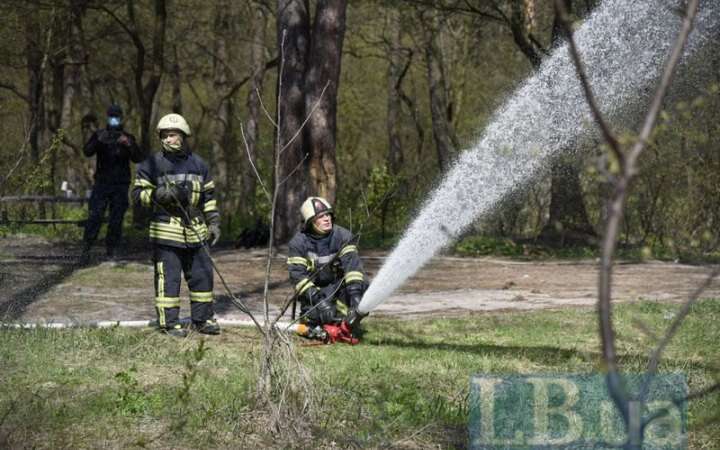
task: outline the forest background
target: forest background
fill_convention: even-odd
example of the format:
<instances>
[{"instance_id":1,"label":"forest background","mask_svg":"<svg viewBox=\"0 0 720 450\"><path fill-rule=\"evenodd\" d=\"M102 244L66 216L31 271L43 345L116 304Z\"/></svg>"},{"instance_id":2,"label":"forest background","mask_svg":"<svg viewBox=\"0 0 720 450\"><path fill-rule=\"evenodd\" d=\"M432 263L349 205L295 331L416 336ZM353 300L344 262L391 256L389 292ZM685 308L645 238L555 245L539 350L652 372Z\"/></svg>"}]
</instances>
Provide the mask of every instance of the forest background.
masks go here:
<instances>
[{"instance_id":1,"label":"forest background","mask_svg":"<svg viewBox=\"0 0 720 450\"><path fill-rule=\"evenodd\" d=\"M94 126L104 126L105 110L114 101L125 109L125 128L152 152L158 149L154 126L164 113L183 113L193 129L192 145L214 171L226 236L236 236L240 229L267 223L270 206L253 166L266 186L271 184L276 131L272 122L280 118L282 143L289 142L280 159L281 173L287 179L280 191L276 237L285 242L297 228L299 203L308 195L323 195L336 205L337 221L355 230L361 229L366 243L384 246L393 244L458 153L471 147L507 96L538 67L560 38L559 23L551 0L541 0L254 1L130 0L107 3L87 0L0 1L4 25L0 31L0 109L0 196L27 194L59 195L63 180L80 196L91 188L94 160L83 157L81 148ZM653 256L712 255L720 246L720 156L717 132L720 80L720 53L710 50L702 76L687 76L670 96L625 210L622 243ZM611 175L598 169L603 148L590 141L583 148L567 149L547 167L545 174L507 198L494 215L476 223L458 248L475 254L490 250L523 253L532 244L594 244L606 214L603 207ZM596 4L594 0L565 0L578 25ZM3 206L6 215L27 215L26 206ZM278 85L282 87L281 114L277 114ZM79 214L66 207L60 214Z\"/></svg>"}]
</instances>

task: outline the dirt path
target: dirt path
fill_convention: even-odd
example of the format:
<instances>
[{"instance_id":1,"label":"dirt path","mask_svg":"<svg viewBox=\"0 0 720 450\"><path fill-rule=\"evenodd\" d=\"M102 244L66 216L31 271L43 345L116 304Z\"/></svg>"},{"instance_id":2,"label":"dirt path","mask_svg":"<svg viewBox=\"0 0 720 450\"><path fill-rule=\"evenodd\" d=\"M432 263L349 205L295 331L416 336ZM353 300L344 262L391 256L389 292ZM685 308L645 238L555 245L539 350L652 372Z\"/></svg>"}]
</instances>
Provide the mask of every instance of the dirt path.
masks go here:
<instances>
[{"instance_id":1,"label":"dirt path","mask_svg":"<svg viewBox=\"0 0 720 450\"><path fill-rule=\"evenodd\" d=\"M127 255L117 262L96 264L81 269L77 265L78 246L54 244L35 237L0 238L0 318L7 320L46 321L141 320L154 318L152 281L153 272L148 251L144 248L127 249ZM478 311L503 310L520 310L594 305L596 292L596 266L594 261L566 262L523 262L492 258L469 258L437 257L398 291L376 309L375 314L407 318L428 315L455 315ZM710 267L647 261L641 264L618 264L614 277L614 298L619 301L642 299L665 301L682 301L710 272ZM237 250L225 248L214 252L217 263L233 293L244 299L253 311L260 312L264 270L264 250ZM270 295L274 312L292 292L287 277L284 255L278 254L274 264ZM217 316L221 318L240 319L247 318L231 304L220 282L216 277ZM371 278L378 270L386 255L376 252L366 252L363 258ZM715 281L704 297L720 297L720 281ZM187 290L183 287L183 313L187 312Z\"/></svg>"}]
</instances>

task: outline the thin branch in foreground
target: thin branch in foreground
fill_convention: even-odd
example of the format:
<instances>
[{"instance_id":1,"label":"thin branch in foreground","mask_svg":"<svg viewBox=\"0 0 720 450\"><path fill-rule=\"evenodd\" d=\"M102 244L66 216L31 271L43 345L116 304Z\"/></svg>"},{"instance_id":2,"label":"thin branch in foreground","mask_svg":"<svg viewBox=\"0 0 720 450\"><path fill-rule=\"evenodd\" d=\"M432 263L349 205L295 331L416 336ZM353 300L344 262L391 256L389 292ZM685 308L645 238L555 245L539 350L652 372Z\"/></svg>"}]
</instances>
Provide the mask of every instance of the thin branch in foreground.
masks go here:
<instances>
[{"instance_id":1,"label":"thin branch in foreground","mask_svg":"<svg viewBox=\"0 0 720 450\"><path fill-rule=\"evenodd\" d=\"M683 305L679 312L675 316L662 339L655 349L652 353L646 369L648 373L655 373L662 353L679 329L683 321L691 311L693 305L696 303L700 296L712 283L720 274L720 266L712 271L704 281L692 294Z\"/></svg>"},{"instance_id":2,"label":"thin branch in foreground","mask_svg":"<svg viewBox=\"0 0 720 450\"><path fill-rule=\"evenodd\" d=\"M278 124L276 121L269 112L266 107L263 101L258 88L256 88L256 93L258 97L261 107L265 114L268 119L271 123L276 129L278 128Z\"/></svg>"},{"instance_id":3,"label":"thin branch in foreground","mask_svg":"<svg viewBox=\"0 0 720 450\"><path fill-rule=\"evenodd\" d=\"M300 162L291 170L289 174L278 183L278 186L282 185L286 182L287 182L289 178L291 178L294 173L302 167L304 163L307 158L307 154L305 155L304 155Z\"/></svg>"},{"instance_id":4,"label":"thin branch in foreground","mask_svg":"<svg viewBox=\"0 0 720 450\"><path fill-rule=\"evenodd\" d=\"M632 165L632 169L634 169L634 163L637 159L644 149L654 128L661 110L662 103L675 75L675 70L679 63L690 34L693 28L693 24L698 10L699 0L689 0L684 15L681 30L671 54L667 62L657 91L652 101L638 139L631 149L628 155L628 163ZM634 174L634 170L629 173Z\"/></svg>"},{"instance_id":5,"label":"thin branch in foreground","mask_svg":"<svg viewBox=\"0 0 720 450\"><path fill-rule=\"evenodd\" d=\"M254 175L260 184L262 189L265 194L268 201L272 200L271 196L264 183L252 159L252 156L250 152L249 145L246 138L243 126L241 122L240 127L241 134L248 158L248 160L253 170Z\"/></svg>"},{"instance_id":6,"label":"thin branch in foreground","mask_svg":"<svg viewBox=\"0 0 720 450\"><path fill-rule=\"evenodd\" d=\"M665 64L664 71L645 118L639 137L627 155L623 154L616 140L610 131L595 101L576 48L572 33L568 30L567 21L562 14L571 55L590 107L596 120L613 152L618 158L621 168L620 174L614 182L614 192L609 204L609 212L602 247L602 253L598 291L598 315L603 359L606 365L608 390L627 427L630 442L640 442L642 436L640 425L631 415L629 398L619 374L612 317L611 293L612 265L629 185L636 172L635 163L645 147L657 120L662 102L672 80L689 35L698 6L698 0L689 0L682 26L673 48L671 55ZM556 0L556 8L564 12L563 6Z\"/></svg>"},{"instance_id":7,"label":"thin branch in foreground","mask_svg":"<svg viewBox=\"0 0 720 450\"><path fill-rule=\"evenodd\" d=\"M279 152L280 155L286 150L299 135L304 128L307 123L310 119L315 111L319 106L322 100L326 90L331 82L328 80L323 88L319 97L311 110L307 115L305 119L298 129L288 142L283 146Z\"/></svg>"}]
</instances>

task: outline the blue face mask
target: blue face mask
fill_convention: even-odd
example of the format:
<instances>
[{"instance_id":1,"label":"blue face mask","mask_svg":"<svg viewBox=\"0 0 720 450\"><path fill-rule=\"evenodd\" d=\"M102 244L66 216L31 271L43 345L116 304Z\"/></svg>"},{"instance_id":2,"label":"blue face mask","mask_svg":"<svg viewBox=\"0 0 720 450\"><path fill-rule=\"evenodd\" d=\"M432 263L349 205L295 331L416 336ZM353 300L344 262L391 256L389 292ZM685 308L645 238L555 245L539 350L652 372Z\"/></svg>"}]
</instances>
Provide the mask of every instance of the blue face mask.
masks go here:
<instances>
[{"instance_id":1,"label":"blue face mask","mask_svg":"<svg viewBox=\"0 0 720 450\"><path fill-rule=\"evenodd\" d=\"M114 127L116 128L120 126L121 124L121 120L119 117L113 116L109 116L107 122L109 127Z\"/></svg>"}]
</instances>

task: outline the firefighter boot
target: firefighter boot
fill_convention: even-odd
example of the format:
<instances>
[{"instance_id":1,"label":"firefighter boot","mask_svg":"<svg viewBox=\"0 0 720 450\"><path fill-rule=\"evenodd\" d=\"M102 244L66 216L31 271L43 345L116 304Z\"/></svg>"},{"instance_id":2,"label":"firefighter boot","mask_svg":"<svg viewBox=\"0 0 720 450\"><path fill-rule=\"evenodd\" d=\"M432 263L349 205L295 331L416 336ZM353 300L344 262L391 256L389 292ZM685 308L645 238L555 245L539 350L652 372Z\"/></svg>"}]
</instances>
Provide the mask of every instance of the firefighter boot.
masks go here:
<instances>
[{"instance_id":1,"label":"firefighter boot","mask_svg":"<svg viewBox=\"0 0 720 450\"><path fill-rule=\"evenodd\" d=\"M187 337L188 333L186 329L182 328L181 324L176 324L176 325L170 328L163 328L162 331L163 332L168 335L175 337L182 338Z\"/></svg>"},{"instance_id":2,"label":"firefighter boot","mask_svg":"<svg viewBox=\"0 0 720 450\"><path fill-rule=\"evenodd\" d=\"M218 324L216 319L211 319L204 322L193 322L193 328L198 332L203 334L214 335L219 335L221 331L220 327Z\"/></svg>"}]
</instances>

